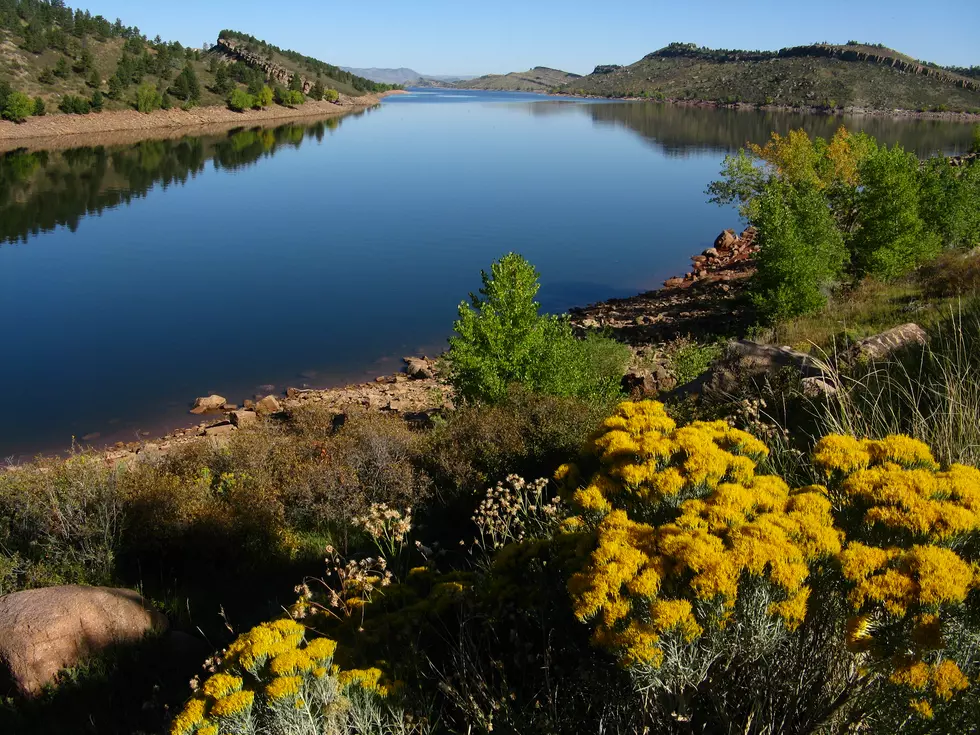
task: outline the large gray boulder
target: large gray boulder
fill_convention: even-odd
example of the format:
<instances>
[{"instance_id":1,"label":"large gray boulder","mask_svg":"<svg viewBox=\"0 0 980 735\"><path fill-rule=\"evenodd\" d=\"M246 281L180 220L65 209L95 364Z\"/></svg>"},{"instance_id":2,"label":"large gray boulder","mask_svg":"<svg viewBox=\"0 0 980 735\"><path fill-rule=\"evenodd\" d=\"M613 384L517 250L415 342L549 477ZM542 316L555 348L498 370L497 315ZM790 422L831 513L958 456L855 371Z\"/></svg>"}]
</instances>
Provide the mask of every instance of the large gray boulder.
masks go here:
<instances>
[{"instance_id":1,"label":"large gray boulder","mask_svg":"<svg viewBox=\"0 0 980 735\"><path fill-rule=\"evenodd\" d=\"M0 695L9 692L29 697L36 695L64 668L75 666L88 657L114 645L137 643L150 633L159 633L167 630L168 622L164 615L149 608L141 596L133 590L72 585L22 591L0 597Z\"/></svg>"},{"instance_id":2,"label":"large gray boulder","mask_svg":"<svg viewBox=\"0 0 980 735\"><path fill-rule=\"evenodd\" d=\"M926 345L928 341L928 336L924 329L915 323L907 323L860 341L852 347L852 356L872 361L879 361L887 358L897 351L912 345Z\"/></svg>"}]
</instances>

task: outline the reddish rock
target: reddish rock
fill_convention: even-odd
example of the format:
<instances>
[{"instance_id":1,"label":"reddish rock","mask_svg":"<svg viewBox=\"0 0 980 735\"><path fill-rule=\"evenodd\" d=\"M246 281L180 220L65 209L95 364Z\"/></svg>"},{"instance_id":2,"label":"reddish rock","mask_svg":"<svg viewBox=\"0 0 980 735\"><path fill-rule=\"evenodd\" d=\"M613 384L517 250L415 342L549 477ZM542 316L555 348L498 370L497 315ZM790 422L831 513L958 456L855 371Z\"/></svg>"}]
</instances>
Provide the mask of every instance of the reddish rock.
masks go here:
<instances>
[{"instance_id":1,"label":"reddish rock","mask_svg":"<svg viewBox=\"0 0 980 735\"><path fill-rule=\"evenodd\" d=\"M147 634L166 630L168 624L165 616L149 608L139 594L131 590L71 585L16 592L0 598L0 690L9 689L24 696L36 696L63 668L75 666L90 656L114 645L137 643Z\"/></svg>"}]
</instances>

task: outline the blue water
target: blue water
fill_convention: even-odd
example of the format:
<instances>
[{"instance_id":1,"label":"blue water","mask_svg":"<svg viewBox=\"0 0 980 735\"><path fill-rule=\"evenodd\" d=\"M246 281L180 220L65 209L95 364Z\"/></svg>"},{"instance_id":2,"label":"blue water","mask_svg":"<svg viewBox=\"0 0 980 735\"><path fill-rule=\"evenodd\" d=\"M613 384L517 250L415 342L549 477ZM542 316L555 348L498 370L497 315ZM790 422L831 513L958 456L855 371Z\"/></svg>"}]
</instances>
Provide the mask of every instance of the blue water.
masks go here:
<instances>
[{"instance_id":1,"label":"blue water","mask_svg":"<svg viewBox=\"0 0 980 735\"><path fill-rule=\"evenodd\" d=\"M458 303L479 285L480 270L508 251L519 251L541 270L543 306L552 311L649 289L687 268L690 256L707 246L723 228L739 226L734 212L707 204L704 188L717 174L724 154L748 139L765 139L769 130L796 124L789 118L634 104L589 103L533 95L425 90L387 98L382 106L337 124L303 127L67 153L11 154L0 160L0 308L5 317L0 373L4 396L0 425L0 457L66 448L72 438L99 433L96 444L188 422L187 410L194 397L215 391L240 404L263 384L329 386L395 371L402 355L440 352L450 331ZM969 143L968 126L894 125L875 134L918 148L956 149Z\"/></svg>"}]
</instances>

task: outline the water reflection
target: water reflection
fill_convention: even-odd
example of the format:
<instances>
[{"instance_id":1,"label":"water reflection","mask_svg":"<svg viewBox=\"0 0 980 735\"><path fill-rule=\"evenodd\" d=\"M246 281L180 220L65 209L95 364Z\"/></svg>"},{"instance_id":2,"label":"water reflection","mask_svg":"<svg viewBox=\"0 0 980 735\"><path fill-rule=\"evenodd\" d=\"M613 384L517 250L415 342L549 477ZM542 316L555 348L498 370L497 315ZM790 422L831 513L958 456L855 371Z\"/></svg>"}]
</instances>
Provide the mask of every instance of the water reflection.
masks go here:
<instances>
[{"instance_id":1,"label":"water reflection","mask_svg":"<svg viewBox=\"0 0 980 735\"><path fill-rule=\"evenodd\" d=\"M319 141L342 124L342 118L331 118L311 124L289 124L274 128L235 129L221 136L189 137L172 140L148 140L129 145L84 147L61 151L36 151L16 150L0 156L0 243L25 242L31 236L63 226L74 232L85 215L99 214L145 196L158 184L165 189L172 185L181 185L204 171L210 161L216 170L234 170L248 167L286 147L299 148L307 138Z\"/></svg>"},{"instance_id":2,"label":"water reflection","mask_svg":"<svg viewBox=\"0 0 980 735\"><path fill-rule=\"evenodd\" d=\"M668 156L683 156L701 152L734 152L749 142L764 143L773 131L783 134L793 129L803 128L812 136L830 137L842 125L852 131L862 131L889 145L897 143L923 157L938 151L951 155L968 152L972 141L972 126L955 122L850 115L838 116L697 107L640 102L596 104L570 107L559 103L555 109L575 109L591 116L595 124L625 127L643 136Z\"/></svg>"}]
</instances>

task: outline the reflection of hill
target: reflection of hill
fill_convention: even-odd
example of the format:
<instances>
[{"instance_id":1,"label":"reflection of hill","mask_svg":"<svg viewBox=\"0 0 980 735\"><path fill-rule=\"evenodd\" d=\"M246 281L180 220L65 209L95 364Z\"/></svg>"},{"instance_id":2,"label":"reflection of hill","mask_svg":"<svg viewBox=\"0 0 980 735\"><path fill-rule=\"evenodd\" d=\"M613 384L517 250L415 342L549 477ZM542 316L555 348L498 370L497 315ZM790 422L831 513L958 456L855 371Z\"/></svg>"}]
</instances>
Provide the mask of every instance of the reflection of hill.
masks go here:
<instances>
[{"instance_id":1,"label":"reflection of hill","mask_svg":"<svg viewBox=\"0 0 980 735\"><path fill-rule=\"evenodd\" d=\"M84 215L102 212L146 195L156 185L182 184L204 170L210 160L217 169L235 169L249 165L285 146L299 147L307 137L322 140L328 130L336 129L342 123L338 117L309 125L290 124L276 128L239 129L220 136L190 137L174 140L150 140L126 146L102 146L72 149L61 152L41 151L16 151L0 156L0 243L26 241L30 235L67 225L73 232Z\"/></svg>"},{"instance_id":2,"label":"reflection of hill","mask_svg":"<svg viewBox=\"0 0 980 735\"><path fill-rule=\"evenodd\" d=\"M598 124L617 125L631 129L661 148L666 155L681 156L700 151L733 152L749 142L764 143L772 132L785 133L792 129L802 128L812 135L830 137L841 124L853 131L864 131L881 141L891 144L897 143L922 155L941 150L948 153L961 153L970 149L972 133L971 126L934 120L898 119L868 116L834 116L710 108L644 102L581 105L582 110Z\"/></svg>"}]
</instances>

